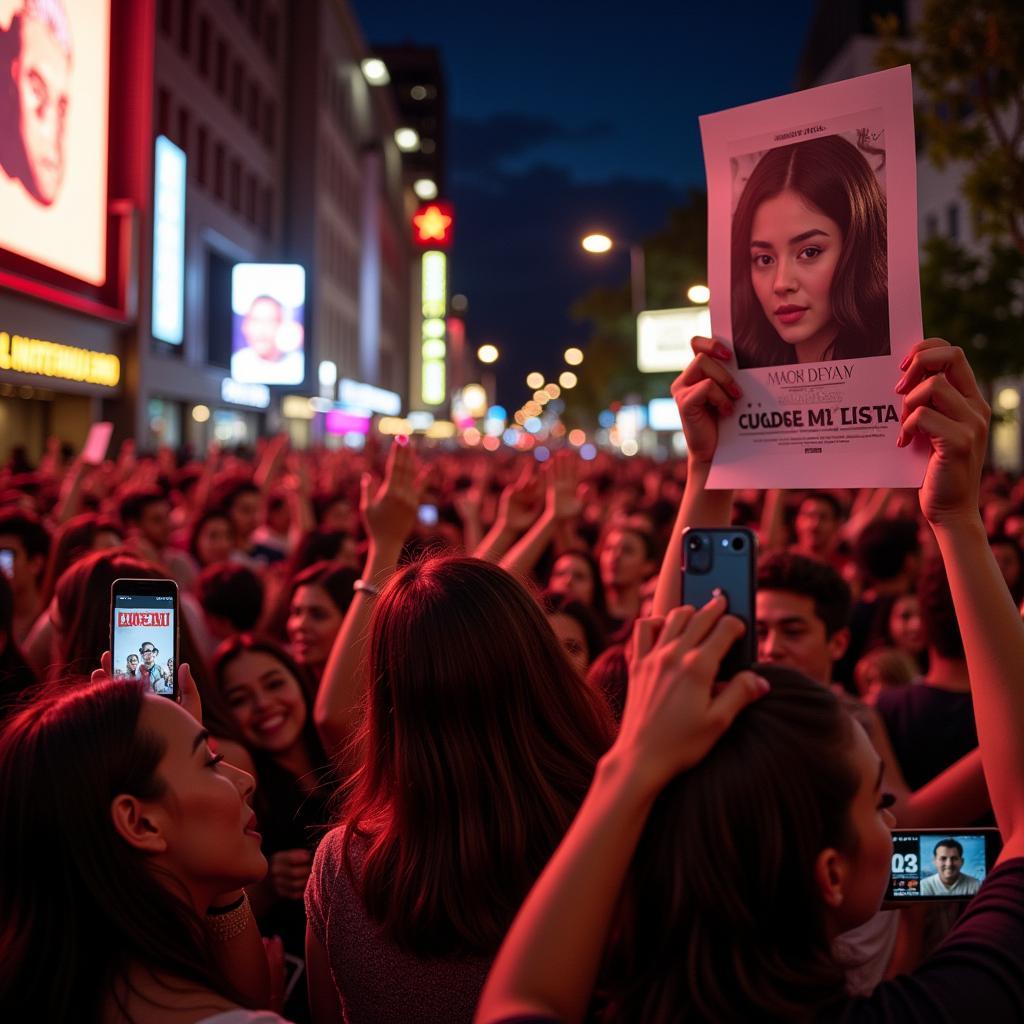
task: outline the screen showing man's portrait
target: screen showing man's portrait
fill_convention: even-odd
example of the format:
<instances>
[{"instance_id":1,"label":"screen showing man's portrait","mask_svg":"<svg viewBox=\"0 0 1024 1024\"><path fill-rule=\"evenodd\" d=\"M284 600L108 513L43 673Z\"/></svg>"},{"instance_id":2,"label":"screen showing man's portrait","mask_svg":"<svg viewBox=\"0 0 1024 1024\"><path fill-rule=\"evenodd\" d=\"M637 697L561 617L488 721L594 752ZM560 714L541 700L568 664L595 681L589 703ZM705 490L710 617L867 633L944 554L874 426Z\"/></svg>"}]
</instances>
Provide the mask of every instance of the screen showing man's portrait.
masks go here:
<instances>
[{"instance_id":1,"label":"screen showing man's portrait","mask_svg":"<svg viewBox=\"0 0 1024 1024\"><path fill-rule=\"evenodd\" d=\"M880 111L865 112L861 127L835 134L820 135L732 158L733 206L731 233L731 312L733 340L740 369L884 356L890 353L887 259L887 213L885 179L885 144Z\"/></svg>"},{"instance_id":2,"label":"screen showing man's portrait","mask_svg":"<svg viewBox=\"0 0 1024 1024\"><path fill-rule=\"evenodd\" d=\"M297 385L303 382L305 375L304 331L305 273L303 266L292 264L247 264L235 264L232 273L232 342L231 377L238 382L272 385Z\"/></svg>"},{"instance_id":3,"label":"screen showing man's portrait","mask_svg":"<svg viewBox=\"0 0 1024 1024\"><path fill-rule=\"evenodd\" d=\"M104 284L106 272L107 167L110 0L0 0L0 211L0 247L92 284Z\"/></svg>"}]
</instances>

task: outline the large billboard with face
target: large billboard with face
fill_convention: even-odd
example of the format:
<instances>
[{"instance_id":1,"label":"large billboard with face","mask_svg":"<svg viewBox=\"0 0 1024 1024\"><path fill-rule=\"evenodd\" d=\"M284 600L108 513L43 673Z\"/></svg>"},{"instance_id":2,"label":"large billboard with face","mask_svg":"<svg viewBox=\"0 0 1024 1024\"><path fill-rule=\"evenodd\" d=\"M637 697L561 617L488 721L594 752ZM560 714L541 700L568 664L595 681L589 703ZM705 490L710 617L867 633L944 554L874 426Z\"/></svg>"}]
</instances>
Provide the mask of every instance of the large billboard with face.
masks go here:
<instances>
[{"instance_id":1,"label":"large billboard with face","mask_svg":"<svg viewBox=\"0 0 1024 1024\"><path fill-rule=\"evenodd\" d=\"M103 285L106 275L107 176L110 0L0 0L0 247L90 284Z\"/></svg>"},{"instance_id":2,"label":"large billboard with face","mask_svg":"<svg viewBox=\"0 0 1024 1024\"><path fill-rule=\"evenodd\" d=\"M232 273L232 342L231 375L237 382L273 385L297 385L303 382L305 373L304 333L305 270L301 265L286 264L244 263L234 265Z\"/></svg>"}]
</instances>

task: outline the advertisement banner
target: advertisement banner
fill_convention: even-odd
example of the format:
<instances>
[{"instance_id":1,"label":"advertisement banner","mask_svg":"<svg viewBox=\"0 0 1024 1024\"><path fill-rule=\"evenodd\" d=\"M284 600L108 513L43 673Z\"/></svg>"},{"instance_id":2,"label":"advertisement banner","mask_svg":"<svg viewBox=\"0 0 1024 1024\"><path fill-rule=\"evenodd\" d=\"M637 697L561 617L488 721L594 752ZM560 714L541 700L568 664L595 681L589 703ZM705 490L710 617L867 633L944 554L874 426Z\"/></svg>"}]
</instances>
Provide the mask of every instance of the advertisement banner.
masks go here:
<instances>
[{"instance_id":1,"label":"advertisement banner","mask_svg":"<svg viewBox=\"0 0 1024 1024\"><path fill-rule=\"evenodd\" d=\"M106 280L107 183L110 0L0 0L0 219L0 247L95 286Z\"/></svg>"},{"instance_id":2,"label":"advertisement banner","mask_svg":"<svg viewBox=\"0 0 1024 1024\"><path fill-rule=\"evenodd\" d=\"M246 263L234 265L232 273L232 342L231 377L238 382L272 385L297 385L303 382L305 375L304 329L303 320L305 300L305 270L301 265Z\"/></svg>"},{"instance_id":3,"label":"advertisement banner","mask_svg":"<svg viewBox=\"0 0 1024 1024\"><path fill-rule=\"evenodd\" d=\"M701 117L709 197L709 265L712 329L734 348L732 371L743 393L733 416L724 418L709 487L795 488L872 486L919 487L927 454L919 447L896 449L901 402L893 389L900 376L899 363L922 336L918 260L915 147L910 68L902 67Z\"/></svg>"}]
</instances>

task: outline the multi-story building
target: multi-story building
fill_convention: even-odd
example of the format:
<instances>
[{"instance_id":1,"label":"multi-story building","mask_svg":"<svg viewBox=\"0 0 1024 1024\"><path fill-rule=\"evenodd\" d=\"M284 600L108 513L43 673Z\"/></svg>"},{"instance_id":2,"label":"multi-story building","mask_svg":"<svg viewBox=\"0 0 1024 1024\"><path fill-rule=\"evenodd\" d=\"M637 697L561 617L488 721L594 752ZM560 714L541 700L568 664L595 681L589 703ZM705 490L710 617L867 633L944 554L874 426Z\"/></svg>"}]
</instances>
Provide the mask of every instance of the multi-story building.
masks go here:
<instances>
[{"instance_id":1,"label":"multi-story building","mask_svg":"<svg viewBox=\"0 0 1024 1024\"><path fill-rule=\"evenodd\" d=\"M37 456L48 435L79 444L89 421L113 418L118 434L149 448L161 443L250 442L263 431L279 429L289 408L303 410L303 398L321 394L320 363L334 364L332 372L405 393L408 375L410 251L406 186L394 133L399 121L390 92L369 87L359 68L368 51L349 7L339 0L65 0L66 20L46 28L68 53L68 70L51 88L68 93L62 188L49 199L29 172L30 141L16 144L21 112L0 109L0 326L0 460L18 443ZM233 350L245 315L232 291L233 268L240 263L299 264L305 271L306 295L297 301L286 383L270 379L245 388L232 383ZM312 433L306 419L287 424L300 441ZM20 24L4 25L0 7L0 30L15 39Z\"/></svg>"}]
</instances>

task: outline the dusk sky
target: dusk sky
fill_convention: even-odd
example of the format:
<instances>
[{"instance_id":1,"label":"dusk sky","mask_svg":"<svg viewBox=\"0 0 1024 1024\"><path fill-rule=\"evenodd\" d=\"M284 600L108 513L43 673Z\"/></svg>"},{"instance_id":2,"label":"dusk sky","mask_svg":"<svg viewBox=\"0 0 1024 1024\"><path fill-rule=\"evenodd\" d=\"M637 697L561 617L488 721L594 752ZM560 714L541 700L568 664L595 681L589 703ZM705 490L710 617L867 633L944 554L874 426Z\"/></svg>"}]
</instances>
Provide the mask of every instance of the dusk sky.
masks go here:
<instances>
[{"instance_id":1,"label":"dusk sky","mask_svg":"<svg viewBox=\"0 0 1024 1024\"><path fill-rule=\"evenodd\" d=\"M703 186L704 175L697 116L791 91L814 2L793 0L782 7L746 0L714 4L638 2L613 7L568 0L524 0L513 9L445 0L428 4L399 0L354 0L368 44L436 45L441 51L448 87L449 150L447 192L455 207L456 233L451 287L469 297L468 332L473 346L492 341L502 350L499 398L515 405L525 399L524 375L531 369L556 372L566 345L586 342L588 327L570 320L569 306L593 286L627 279L627 255L587 256L577 242L588 229L599 228L626 240L639 240L660 228L691 185Z\"/></svg>"}]
</instances>

